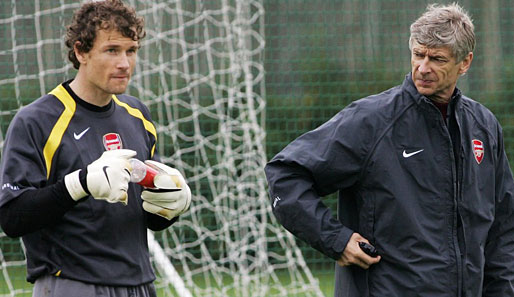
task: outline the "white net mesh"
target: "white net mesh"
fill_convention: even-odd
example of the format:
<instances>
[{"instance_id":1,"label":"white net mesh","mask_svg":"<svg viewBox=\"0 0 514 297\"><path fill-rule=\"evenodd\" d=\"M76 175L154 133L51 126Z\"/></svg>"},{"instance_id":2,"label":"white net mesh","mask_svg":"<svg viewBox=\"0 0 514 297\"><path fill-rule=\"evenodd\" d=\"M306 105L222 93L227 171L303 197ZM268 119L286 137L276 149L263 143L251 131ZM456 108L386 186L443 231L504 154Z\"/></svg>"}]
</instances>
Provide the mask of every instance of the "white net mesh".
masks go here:
<instances>
[{"instance_id":1,"label":"white net mesh","mask_svg":"<svg viewBox=\"0 0 514 297\"><path fill-rule=\"evenodd\" d=\"M155 241L151 241L152 257L159 278L156 283L160 296L322 296L316 280L309 271L291 235L278 226L271 215L263 170L265 164L264 97L264 11L261 0L183 1L129 1L145 19L147 34L139 54L140 59L128 92L144 101L150 109L158 131L158 151L165 162L179 169L185 174L194 196L191 210L169 229L155 234ZM0 48L0 62L9 67L0 73L0 140L2 144L7 124L18 109L75 74L67 59L62 38L65 26L78 3L67 4L68 1L13 1L0 4L0 30L4 36ZM31 290L22 280L24 260L20 242L8 239L0 232L0 257L3 273L0 296L11 296Z\"/></svg>"}]
</instances>

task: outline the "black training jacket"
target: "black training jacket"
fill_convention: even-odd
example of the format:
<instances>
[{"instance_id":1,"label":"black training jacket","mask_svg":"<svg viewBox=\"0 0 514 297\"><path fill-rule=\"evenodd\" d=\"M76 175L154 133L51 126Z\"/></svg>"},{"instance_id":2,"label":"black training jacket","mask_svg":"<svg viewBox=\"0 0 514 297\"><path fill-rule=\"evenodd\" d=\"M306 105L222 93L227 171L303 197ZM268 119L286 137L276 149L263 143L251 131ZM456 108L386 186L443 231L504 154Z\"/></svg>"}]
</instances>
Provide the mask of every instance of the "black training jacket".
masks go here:
<instances>
[{"instance_id":1,"label":"black training jacket","mask_svg":"<svg viewBox=\"0 0 514 297\"><path fill-rule=\"evenodd\" d=\"M366 270L355 267L336 269L336 296L467 296L514 296L514 181L504 149L502 130L494 115L482 105L464 96L456 89L451 100L447 121L443 119L439 110L430 100L418 93L409 74L402 85L352 103L320 127L301 136L292 142L270 161L265 169L268 180L273 213L284 227L298 237L333 259L339 258L353 232L358 232L376 246L383 260ZM339 190L337 220L319 198Z\"/></svg>"}]
</instances>

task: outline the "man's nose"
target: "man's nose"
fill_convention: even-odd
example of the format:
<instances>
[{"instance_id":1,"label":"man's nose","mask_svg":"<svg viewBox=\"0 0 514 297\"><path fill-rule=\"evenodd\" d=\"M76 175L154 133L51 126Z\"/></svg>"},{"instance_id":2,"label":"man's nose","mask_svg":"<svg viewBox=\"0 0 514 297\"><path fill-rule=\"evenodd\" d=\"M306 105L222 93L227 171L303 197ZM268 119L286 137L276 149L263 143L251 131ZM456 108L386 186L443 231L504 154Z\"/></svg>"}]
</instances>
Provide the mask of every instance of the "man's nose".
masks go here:
<instances>
[{"instance_id":1,"label":"man's nose","mask_svg":"<svg viewBox=\"0 0 514 297\"><path fill-rule=\"evenodd\" d=\"M118 69L119 68L122 69L126 69L130 67L129 59L126 54L127 53L123 53L121 54L120 54L116 65Z\"/></svg>"},{"instance_id":2,"label":"man's nose","mask_svg":"<svg viewBox=\"0 0 514 297\"><path fill-rule=\"evenodd\" d=\"M430 62L428 57L425 57L420 63L418 68L419 72L423 74L428 73L431 71Z\"/></svg>"}]
</instances>

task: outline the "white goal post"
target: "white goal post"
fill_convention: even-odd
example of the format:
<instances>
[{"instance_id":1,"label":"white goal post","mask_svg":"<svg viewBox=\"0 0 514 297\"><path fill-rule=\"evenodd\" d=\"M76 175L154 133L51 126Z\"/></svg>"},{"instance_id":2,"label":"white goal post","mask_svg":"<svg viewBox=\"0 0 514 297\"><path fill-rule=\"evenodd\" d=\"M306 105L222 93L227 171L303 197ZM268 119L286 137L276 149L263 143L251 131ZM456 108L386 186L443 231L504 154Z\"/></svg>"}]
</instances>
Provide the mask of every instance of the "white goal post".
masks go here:
<instances>
[{"instance_id":1,"label":"white goal post","mask_svg":"<svg viewBox=\"0 0 514 297\"><path fill-rule=\"evenodd\" d=\"M193 194L192 208L167 230L148 234L152 262L158 277L156 284L159 296L248 296L323 296L317 280L311 273L292 235L279 226L272 215L263 169L266 162L265 145L265 128L264 13L263 0L223 0L215 1L163 0L143 1L129 0L145 20L147 35L138 54L139 59L128 93L139 98L149 107L158 132L158 150L163 161L184 173ZM67 60L63 37L66 23L80 3L61 0L57 1L34 0L28 5L15 0L0 5L0 30L4 36L0 46L0 59L12 61L9 68L0 73L0 94L10 100L0 104L0 150L8 122L19 109L66 79L72 78L75 72ZM2 272L0 296L16 296L29 293L31 288L19 280L25 265L22 241L13 241L0 232L0 261Z\"/></svg>"}]
</instances>

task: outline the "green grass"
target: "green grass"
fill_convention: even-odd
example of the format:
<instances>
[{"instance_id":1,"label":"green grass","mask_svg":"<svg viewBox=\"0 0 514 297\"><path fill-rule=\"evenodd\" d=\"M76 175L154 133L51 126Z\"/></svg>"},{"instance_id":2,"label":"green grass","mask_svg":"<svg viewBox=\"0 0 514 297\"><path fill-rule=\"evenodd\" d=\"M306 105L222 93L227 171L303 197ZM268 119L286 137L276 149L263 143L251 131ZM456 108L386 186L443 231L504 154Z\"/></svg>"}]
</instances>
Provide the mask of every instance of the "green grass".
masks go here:
<instances>
[{"instance_id":1,"label":"green grass","mask_svg":"<svg viewBox=\"0 0 514 297\"><path fill-rule=\"evenodd\" d=\"M251 296L264 296L297 297L310 296L305 293L300 293L297 291L302 291L303 281L292 282L290 274L286 271L274 271L279 283L281 284L279 289L276 288L277 286L273 279L267 275L263 275L260 280L258 285L254 288L246 289L243 291L238 290L238 286L234 284L235 281L230 274L224 274L220 280L220 276L217 272L216 278L210 272L205 272L205 274L197 275L192 280L195 284L197 291L190 291L194 295L201 295L205 296L214 295L220 295L228 297ZM324 296L332 297L334 292L334 272L331 268L326 270L310 271L318 281L319 286ZM165 297L174 296L175 291L164 284L156 283L159 297ZM305 274L300 278L306 279ZM284 291L289 293L286 296ZM265 286L270 289L265 289Z\"/></svg>"},{"instance_id":2,"label":"green grass","mask_svg":"<svg viewBox=\"0 0 514 297\"><path fill-rule=\"evenodd\" d=\"M0 296L10 296L10 286L14 287L15 290L20 292L15 296L30 297L33 285L25 281L25 267L16 267L4 268L2 273L0 276ZM332 270L321 270L317 271L311 271L313 275L317 278L321 289L325 296L332 297L334 289L334 274ZM226 297L237 297L241 295L230 288L231 278L227 276L223 281L223 286L226 290ZM207 288L207 286L215 286L216 282L212 280L206 284L205 278L199 276L194 279L195 284L203 288ZM173 288L158 288L158 297L168 297L173 296L169 292L175 293ZM280 283L287 285L290 283L289 274L283 273L277 273ZM291 294L290 297L299 297L304 296L303 294ZM8 274L8 278L4 278L6 273ZM271 293L278 294L278 291ZM155 286L160 286L157 282Z\"/></svg>"},{"instance_id":3,"label":"green grass","mask_svg":"<svg viewBox=\"0 0 514 297\"><path fill-rule=\"evenodd\" d=\"M24 266L14 266L12 267L6 267L2 268L2 272L0 276L0 296L10 296L11 288L17 292L16 296L29 297L33 295L31 294L33 285L27 282L25 277L26 275L26 270Z\"/></svg>"},{"instance_id":4,"label":"green grass","mask_svg":"<svg viewBox=\"0 0 514 297\"><path fill-rule=\"evenodd\" d=\"M334 287L335 283L334 274L334 269L330 270L332 271L324 271L318 274L317 277L319 282L320 288L325 296L330 297L334 296ZM315 272L312 273L315 274Z\"/></svg>"}]
</instances>

